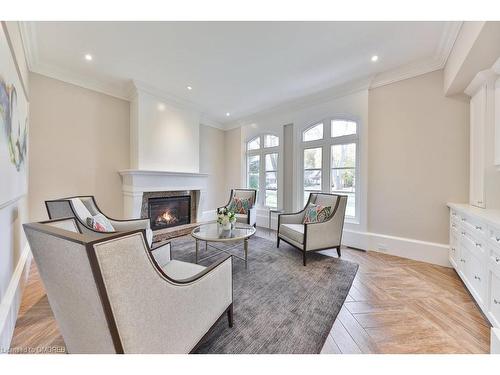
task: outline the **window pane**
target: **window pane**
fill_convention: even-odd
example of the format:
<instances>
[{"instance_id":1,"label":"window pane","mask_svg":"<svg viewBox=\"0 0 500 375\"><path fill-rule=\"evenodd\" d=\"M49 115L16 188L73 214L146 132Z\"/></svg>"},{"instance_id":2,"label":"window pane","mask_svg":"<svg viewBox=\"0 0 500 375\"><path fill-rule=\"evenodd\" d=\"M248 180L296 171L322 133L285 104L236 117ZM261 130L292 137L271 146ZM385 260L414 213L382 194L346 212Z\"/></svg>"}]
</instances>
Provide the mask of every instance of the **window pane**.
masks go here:
<instances>
[{"instance_id":1,"label":"window pane","mask_svg":"<svg viewBox=\"0 0 500 375\"><path fill-rule=\"evenodd\" d=\"M322 148L315 148L313 149L305 149L304 152L304 169L320 169L322 166Z\"/></svg>"},{"instance_id":2,"label":"window pane","mask_svg":"<svg viewBox=\"0 0 500 375\"><path fill-rule=\"evenodd\" d=\"M258 191L259 185L259 175L257 174L249 174L248 177L248 187L253 189L257 189Z\"/></svg>"},{"instance_id":3,"label":"window pane","mask_svg":"<svg viewBox=\"0 0 500 375\"><path fill-rule=\"evenodd\" d=\"M355 191L355 168L349 169L332 169L331 173L332 177L331 186L331 191L340 193L351 192Z\"/></svg>"},{"instance_id":4,"label":"window pane","mask_svg":"<svg viewBox=\"0 0 500 375\"><path fill-rule=\"evenodd\" d=\"M277 191L273 190L266 190L265 204L267 207L276 208L277 206Z\"/></svg>"},{"instance_id":5,"label":"window pane","mask_svg":"<svg viewBox=\"0 0 500 375\"><path fill-rule=\"evenodd\" d=\"M310 192L308 191L304 191L304 207L307 203L309 198Z\"/></svg>"},{"instance_id":6,"label":"window pane","mask_svg":"<svg viewBox=\"0 0 500 375\"><path fill-rule=\"evenodd\" d=\"M356 216L355 203L355 193L349 193L345 194L348 195L348 199L346 209L346 216L355 218L354 217Z\"/></svg>"},{"instance_id":7,"label":"window pane","mask_svg":"<svg viewBox=\"0 0 500 375\"><path fill-rule=\"evenodd\" d=\"M303 141L309 141L318 140L323 138L323 124L319 123L308 129L303 132Z\"/></svg>"},{"instance_id":8,"label":"window pane","mask_svg":"<svg viewBox=\"0 0 500 375\"><path fill-rule=\"evenodd\" d=\"M279 145L279 139L278 137L273 135L268 134L264 136L264 146L265 148L270 147L275 147Z\"/></svg>"},{"instance_id":9,"label":"window pane","mask_svg":"<svg viewBox=\"0 0 500 375\"><path fill-rule=\"evenodd\" d=\"M254 173L258 174L259 172L259 166L260 156L258 155L248 156L248 173Z\"/></svg>"},{"instance_id":10,"label":"window pane","mask_svg":"<svg viewBox=\"0 0 500 375\"><path fill-rule=\"evenodd\" d=\"M248 142L247 147L248 150L255 150L260 148L260 137L256 137Z\"/></svg>"},{"instance_id":11,"label":"window pane","mask_svg":"<svg viewBox=\"0 0 500 375\"><path fill-rule=\"evenodd\" d=\"M348 144L334 145L332 146L331 157L332 157L331 166L332 168L336 168L355 167L356 165L356 143L352 143Z\"/></svg>"},{"instance_id":12,"label":"window pane","mask_svg":"<svg viewBox=\"0 0 500 375\"><path fill-rule=\"evenodd\" d=\"M277 189L277 173L275 172L266 172L265 176L266 188L267 189Z\"/></svg>"},{"instance_id":13,"label":"window pane","mask_svg":"<svg viewBox=\"0 0 500 375\"><path fill-rule=\"evenodd\" d=\"M304 173L304 189L307 190L321 190L321 170L305 170Z\"/></svg>"},{"instance_id":14,"label":"window pane","mask_svg":"<svg viewBox=\"0 0 500 375\"><path fill-rule=\"evenodd\" d=\"M356 134L357 130L357 126L356 122L352 121L338 120L332 120L331 123L331 137L336 137L348 135Z\"/></svg>"},{"instance_id":15,"label":"window pane","mask_svg":"<svg viewBox=\"0 0 500 375\"><path fill-rule=\"evenodd\" d=\"M278 168L278 154L276 153L272 153L274 154L266 154L265 157L265 167L266 171L276 171Z\"/></svg>"}]
</instances>

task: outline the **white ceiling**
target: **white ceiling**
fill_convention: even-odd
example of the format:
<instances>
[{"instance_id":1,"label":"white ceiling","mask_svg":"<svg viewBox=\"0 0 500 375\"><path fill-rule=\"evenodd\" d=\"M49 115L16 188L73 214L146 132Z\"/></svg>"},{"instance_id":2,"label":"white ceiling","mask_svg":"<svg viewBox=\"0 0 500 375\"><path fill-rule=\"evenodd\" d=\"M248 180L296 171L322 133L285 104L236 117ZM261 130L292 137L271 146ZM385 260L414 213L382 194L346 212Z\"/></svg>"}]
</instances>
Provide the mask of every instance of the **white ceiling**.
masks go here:
<instances>
[{"instance_id":1,"label":"white ceiling","mask_svg":"<svg viewBox=\"0 0 500 375\"><path fill-rule=\"evenodd\" d=\"M453 22L30 22L21 24L31 70L120 97L127 97L130 81L135 80L156 88L170 96L194 105L208 118L222 124L338 85L372 76L378 84L441 68L444 64L458 32L461 23ZM91 53L94 59L90 63L83 58L86 53ZM374 53L380 57L376 64L369 60ZM186 89L188 85L194 88L190 91Z\"/></svg>"}]
</instances>

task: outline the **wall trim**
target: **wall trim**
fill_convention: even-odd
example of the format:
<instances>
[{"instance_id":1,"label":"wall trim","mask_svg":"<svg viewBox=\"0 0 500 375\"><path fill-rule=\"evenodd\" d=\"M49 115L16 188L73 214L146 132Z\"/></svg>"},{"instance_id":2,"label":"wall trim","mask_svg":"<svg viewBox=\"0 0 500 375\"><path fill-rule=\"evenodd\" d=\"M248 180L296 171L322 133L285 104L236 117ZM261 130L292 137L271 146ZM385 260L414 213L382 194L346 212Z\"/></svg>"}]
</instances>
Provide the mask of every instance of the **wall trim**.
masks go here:
<instances>
[{"instance_id":1,"label":"wall trim","mask_svg":"<svg viewBox=\"0 0 500 375\"><path fill-rule=\"evenodd\" d=\"M24 197L28 196L26 195L28 194L22 194L8 201L1 204L0 205L0 210L15 203Z\"/></svg>"},{"instance_id":2,"label":"wall trim","mask_svg":"<svg viewBox=\"0 0 500 375\"><path fill-rule=\"evenodd\" d=\"M22 252L0 305L0 353L4 350L9 349L19 310L25 279L22 277L29 268L31 261L31 251L27 242Z\"/></svg>"},{"instance_id":3,"label":"wall trim","mask_svg":"<svg viewBox=\"0 0 500 375\"><path fill-rule=\"evenodd\" d=\"M448 254L449 249L449 245L425 241L402 237L387 235L377 233L365 232L344 229L343 242L344 245L365 250L369 250L410 259L447 267L451 267Z\"/></svg>"}]
</instances>

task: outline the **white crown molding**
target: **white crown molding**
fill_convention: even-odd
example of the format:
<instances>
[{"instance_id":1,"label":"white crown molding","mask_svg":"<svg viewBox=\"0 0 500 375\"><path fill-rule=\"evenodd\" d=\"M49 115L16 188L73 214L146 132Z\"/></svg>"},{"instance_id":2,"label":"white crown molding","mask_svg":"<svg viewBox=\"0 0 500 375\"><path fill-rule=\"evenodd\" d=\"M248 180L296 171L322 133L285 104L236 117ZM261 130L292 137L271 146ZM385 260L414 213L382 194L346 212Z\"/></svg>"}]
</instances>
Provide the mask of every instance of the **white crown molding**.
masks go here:
<instances>
[{"instance_id":1,"label":"white crown molding","mask_svg":"<svg viewBox=\"0 0 500 375\"><path fill-rule=\"evenodd\" d=\"M500 57L493 65L490 69L488 69L478 72L471 82L469 84L463 92L470 97L474 96L481 87L485 84L493 84L498 85L498 79L500 76Z\"/></svg>"},{"instance_id":2,"label":"white crown molding","mask_svg":"<svg viewBox=\"0 0 500 375\"><path fill-rule=\"evenodd\" d=\"M253 117L291 108L300 108L333 99L366 89L375 88L390 84L434 71L442 69L446 62L460 30L463 22L447 22L434 56L426 60L406 65L390 71L380 73L370 77L341 84L325 90L267 108L255 108L239 118L226 122L220 122L214 119L205 108L198 104L191 102L148 84L132 80L130 84L120 86L91 77L77 74L72 71L46 64L42 64L39 60L39 54L36 36L36 22L19 22L27 61L30 71L92 90L122 99L130 101L134 99L135 87L150 93L175 106L195 111L200 114L201 122L205 125L224 130L229 130L241 126L241 122ZM368 82L367 88L362 82Z\"/></svg>"}]
</instances>

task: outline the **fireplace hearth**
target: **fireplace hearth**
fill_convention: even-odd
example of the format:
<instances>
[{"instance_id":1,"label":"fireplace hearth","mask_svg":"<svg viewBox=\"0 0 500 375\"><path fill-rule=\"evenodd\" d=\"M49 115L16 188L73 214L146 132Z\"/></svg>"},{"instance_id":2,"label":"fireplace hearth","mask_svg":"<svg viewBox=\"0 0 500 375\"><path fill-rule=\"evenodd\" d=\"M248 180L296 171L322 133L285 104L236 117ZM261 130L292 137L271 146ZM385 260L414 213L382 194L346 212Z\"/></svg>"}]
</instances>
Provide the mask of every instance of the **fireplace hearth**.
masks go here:
<instances>
[{"instance_id":1,"label":"fireplace hearth","mask_svg":"<svg viewBox=\"0 0 500 375\"><path fill-rule=\"evenodd\" d=\"M181 225L189 224L191 221L191 195L184 195L182 196L160 197L148 199L148 211L152 230L156 230L169 228Z\"/></svg>"}]
</instances>

